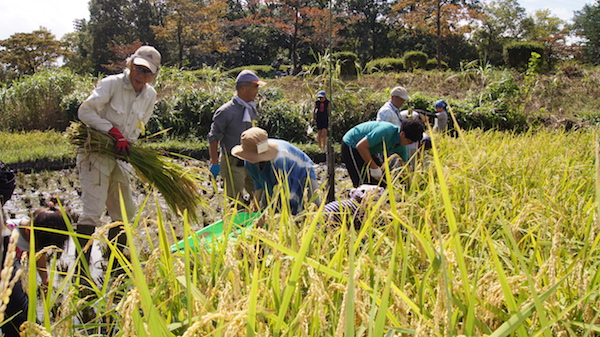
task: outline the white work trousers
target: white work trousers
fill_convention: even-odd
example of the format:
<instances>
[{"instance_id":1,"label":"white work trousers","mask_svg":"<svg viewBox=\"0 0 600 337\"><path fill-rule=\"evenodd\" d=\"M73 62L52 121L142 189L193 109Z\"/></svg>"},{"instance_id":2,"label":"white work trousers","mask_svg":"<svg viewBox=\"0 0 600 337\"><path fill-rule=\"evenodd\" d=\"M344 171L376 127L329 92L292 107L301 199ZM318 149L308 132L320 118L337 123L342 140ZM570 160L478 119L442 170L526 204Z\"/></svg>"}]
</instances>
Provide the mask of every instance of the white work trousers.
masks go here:
<instances>
[{"instance_id":1,"label":"white work trousers","mask_svg":"<svg viewBox=\"0 0 600 337\"><path fill-rule=\"evenodd\" d=\"M123 221L123 214L120 205L120 191L122 196L125 207L126 216L130 219L135 215L136 207L133 200L130 182L129 164L108 156L82 151L77 155L77 164L82 193L81 196L83 210L77 224L96 226L96 227L101 225L100 219L106 207L109 215L112 221Z\"/></svg>"}]
</instances>

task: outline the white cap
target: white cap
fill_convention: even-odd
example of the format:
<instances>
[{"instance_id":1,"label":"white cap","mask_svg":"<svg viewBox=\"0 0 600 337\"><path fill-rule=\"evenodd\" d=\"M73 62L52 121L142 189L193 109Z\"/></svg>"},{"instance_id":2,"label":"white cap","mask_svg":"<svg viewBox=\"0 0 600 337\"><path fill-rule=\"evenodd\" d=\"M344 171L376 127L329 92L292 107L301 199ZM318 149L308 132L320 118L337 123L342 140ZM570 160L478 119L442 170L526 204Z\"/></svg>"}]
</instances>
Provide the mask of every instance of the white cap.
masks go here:
<instances>
[{"instance_id":1,"label":"white cap","mask_svg":"<svg viewBox=\"0 0 600 337\"><path fill-rule=\"evenodd\" d=\"M404 87L399 86L394 88L393 88L391 92L391 96L396 96L404 99L405 100L409 100L410 98L407 91Z\"/></svg>"},{"instance_id":2,"label":"white cap","mask_svg":"<svg viewBox=\"0 0 600 337\"><path fill-rule=\"evenodd\" d=\"M161 60L161 55L154 47L150 46L142 46L136 50L136 52L132 56L134 66L135 65L144 66L148 68L155 75L160 66Z\"/></svg>"}]
</instances>

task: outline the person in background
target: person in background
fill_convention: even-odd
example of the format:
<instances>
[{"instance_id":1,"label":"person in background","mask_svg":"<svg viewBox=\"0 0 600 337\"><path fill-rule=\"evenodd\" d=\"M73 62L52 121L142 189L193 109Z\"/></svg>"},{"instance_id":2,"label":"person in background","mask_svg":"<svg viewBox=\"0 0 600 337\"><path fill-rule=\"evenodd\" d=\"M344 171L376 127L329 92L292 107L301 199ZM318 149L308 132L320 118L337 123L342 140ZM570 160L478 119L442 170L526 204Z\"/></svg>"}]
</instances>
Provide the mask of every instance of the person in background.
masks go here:
<instances>
[{"instance_id":1,"label":"person in background","mask_svg":"<svg viewBox=\"0 0 600 337\"><path fill-rule=\"evenodd\" d=\"M324 205L323 213L327 227L339 227L345 220L348 226L353 225L356 231L361 229L365 214L365 211L369 209L370 204L375 202L384 194L384 188L376 185L363 184L356 188L351 189L349 193L349 199L332 201Z\"/></svg>"},{"instance_id":2,"label":"person in background","mask_svg":"<svg viewBox=\"0 0 600 337\"><path fill-rule=\"evenodd\" d=\"M257 124L258 116L255 101L260 86L267 84L260 80L256 74L250 70L242 70L236 78L236 95L229 101L217 109L213 116L213 120L208 135L210 162L210 173L216 178L220 172L223 178L225 193L229 199L242 202L244 187L249 194L253 193L253 183L244 166L244 161L235 157L230 154L232 148L240 143L240 138L242 133Z\"/></svg>"},{"instance_id":3,"label":"person in background","mask_svg":"<svg viewBox=\"0 0 600 337\"><path fill-rule=\"evenodd\" d=\"M430 136L424 131L423 136L421 141L413 143L407 146L409 162L411 169L414 169L417 159L414 154L420 149L426 149L431 147ZM426 126L429 122L428 118L428 114L426 111L418 109L408 109L400 111L400 116L401 120L418 119L422 121Z\"/></svg>"},{"instance_id":4,"label":"person in background","mask_svg":"<svg viewBox=\"0 0 600 337\"><path fill-rule=\"evenodd\" d=\"M317 99L315 102L315 107L314 107L311 121L311 125L316 119L317 134L317 138L319 147L322 151L326 151L327 141L327 137L329 121L330 107L330 101L326 97L326 92L322 90L317 93Z\"/></svg>"},{"instance_id":5,"label":"person in background","mask_svg":"<svg viewBox=\"0 0 600 337\"><path fill-rule=\"evenodd\" d=\"M36 253L48 247L55 246L59 249L63 249L68 238L68 228L62 213L56 206L49 204L49 207L43 207L36 210L33 215L33 234L35 245L35 251L31 253L30 257L35 257ZM12 279L21 267L20 263L22 254L30 252L31 222L30 218L26 216L19 219L11 219L6 221L2 234L3 238L2 245L3 249L2 260L3 266L7 257L14 257ZM29 302L27 293L23 288L20 278L13 287L4 315L10 320L1 327L2 333L8 337L18 337L20 325L27 320ZM42 282L42 289L47 289L49 282L47 255L43 253L36 262L37 270ZM16 247L13 255L9 248L9 240L11 236L16 242Z\"/></svg>"},{"instance_id":6,"label":"person in background","mask_svg":"<svg viewBox=\"0 0 600 337\"><path fill-rule=\"evenodd\" d=\"M264 204L265 198L273 196L275 187L282 181L287 181L290 195L288 200L291 213L295 215L303 209L303 199L305 187L308 187L309 199L312 198L318 186L316 174L314 170L315 163L301 150L286 141L277 139L269 139L266 131L257 127L253 127L242 133L240 144L233 147L231 151L232 155L244 161L250 176L254 183L254 200L260 204ZM320 204L319 198L315 198L315 203Z\"/></svg>"},{"instance_id":7,"label":"person in background","mask_svg":"<svg viewBox=\"0 0 600 337\"><path fill-rule=\"evenodd\" d=\"M342 159L347 169L353 184L355 188L363 184L368 184L377 185L383 176L382 163L376 156L386 153L389 156L396 152L405 163L409 161L408 152L406 146L415 142L419 142L423 138L424 124L420 119L416 118L406 119L401 121L401 127L385 121L371 121L362 123L352 128L343 136L343 140L341 145Z\"/></svg>"},{"instance_id":8,"label":"person in background","mask_svg":"<svg viewBox=\"0 0 600 337\"><path fill-rule=\"evenodd\" d=\"M409 94L405 88L400 86L397 86L391 90L390 95L390 100L383 105L379 110L377 114L376 120L389 122L397 126L401 127L401 122L400 109L410 98Z\"/></svg>"},{"instance_id":9,"label":"person in background","mask_svg":"<svg viewBox=\"0 0 600 337\"><path fill-rule=\"evenodd\" d=\"M150 84L157 76L161 62L161 55L153 46L141 46L126 61L126 67L121 74L108 76L102 79L78 110L78 116L81 121L93 129L107 133L115 139L115 153L128 153L130 143L136 141L150 118L156 101L157 93ZM124 204L127 217L132 218L136 212L130 185L130 165L122 160L117 160L114 156L106 155L80 148L77 157L77 165L81 187L82 212L76 227L81 248L85 247L96 227L101 225L100 219L106 208L112 221L123 221L120 204L120 195ZM120 225L109 230L109 240L116 239L122 250L126 244L126 237ZM90 249L85 252L85 263L89 263Z\"/></svg>"},{"instance_id":10,"label":"person in background","mask_svg":"<svg viewBox=\"0 0 600 337\"><path fill-rule=\"evenodd\" d=\"M448 114L446 110L447 108L447 103L443 100L439 100L434 104L435 112L436 110L435 116L436 116L433 128L434 131L446 131L448 126Z\"/></svg>"}]
</instances>

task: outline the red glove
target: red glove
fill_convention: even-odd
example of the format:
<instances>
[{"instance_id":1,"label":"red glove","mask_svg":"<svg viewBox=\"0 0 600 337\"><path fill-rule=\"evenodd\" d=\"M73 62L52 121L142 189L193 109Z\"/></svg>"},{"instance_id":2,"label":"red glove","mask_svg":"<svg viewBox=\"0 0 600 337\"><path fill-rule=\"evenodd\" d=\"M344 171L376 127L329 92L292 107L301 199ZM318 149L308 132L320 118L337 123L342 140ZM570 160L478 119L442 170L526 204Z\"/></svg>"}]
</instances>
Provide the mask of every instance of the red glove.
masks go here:
<instances>
[{"instance_id":1,"label":"red glove","mask_svg":"<svg viewBox=\"0 0 600 337\"><path fill-rule=\"evenodd\" d=\"M126 139L122 134L117 128L114 127L110 130L109 130L108 134L114 138L116 142L115 147L115 152L119 154L122 154L129 153L129 145Z\"/></svg>"}]
</instances>

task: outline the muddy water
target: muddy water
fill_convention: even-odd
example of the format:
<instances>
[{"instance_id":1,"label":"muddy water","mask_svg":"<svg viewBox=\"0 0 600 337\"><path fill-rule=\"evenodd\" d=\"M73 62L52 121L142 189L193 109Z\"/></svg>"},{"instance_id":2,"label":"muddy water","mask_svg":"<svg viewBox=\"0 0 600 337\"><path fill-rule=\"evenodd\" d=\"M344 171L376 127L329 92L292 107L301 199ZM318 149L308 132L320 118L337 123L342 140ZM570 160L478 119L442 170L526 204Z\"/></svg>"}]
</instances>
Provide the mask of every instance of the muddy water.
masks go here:
<instances>
[{"instance_id":1,"label":"muddy water","mask_svg":"<svg viewBox=\"0 0 600 337\"><path fill-rule=\"evenodd\" d=\"M71 216L72 222L76 223L82 208L80 197L81 189L76 168L71 168L55 171L44 171L30 174L18 173L17 178L17 187L11 199L4 205L4 210L9 218L18 218L30 214L52 196L56 195L60 200ZM132 183L136 205L145 205L141 210L141 217L149 221L143 221L135 230L137 237L136 247L139 247L142 253L149 253L152 246L147 243L150 239L155 245L158 234L158 228L156 227L157 209L159 209L166 224L173 227L176 237L171 240L181 240L183 236L183 223L181 217L170 210L160 195L151 191L137 180L133 178ZM191 224L191 229L195 231L220 219L223 209L223 199L222 180L218 179L218 186L213 186L211 181L208 177L208 161L195 161L187 164L196 166L206 170L206 178L201 185L204 201L199 210L199 222ZM337 166L336 171L336 197L345 197L344 192L352 186L344 166ZM327 172L325 164L317 164L316 171L320 182L325 183ZM105 215L101 220L106 224L110 223L110 218ZM167 232L171 233L171 228L167 228Z\"/></svg>"}]
</instances>

